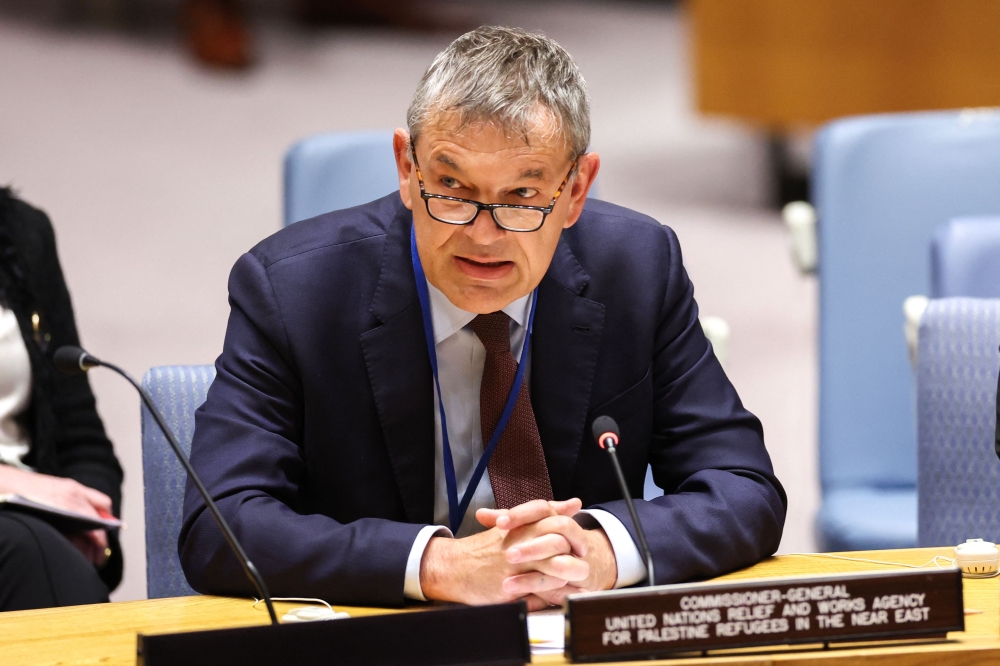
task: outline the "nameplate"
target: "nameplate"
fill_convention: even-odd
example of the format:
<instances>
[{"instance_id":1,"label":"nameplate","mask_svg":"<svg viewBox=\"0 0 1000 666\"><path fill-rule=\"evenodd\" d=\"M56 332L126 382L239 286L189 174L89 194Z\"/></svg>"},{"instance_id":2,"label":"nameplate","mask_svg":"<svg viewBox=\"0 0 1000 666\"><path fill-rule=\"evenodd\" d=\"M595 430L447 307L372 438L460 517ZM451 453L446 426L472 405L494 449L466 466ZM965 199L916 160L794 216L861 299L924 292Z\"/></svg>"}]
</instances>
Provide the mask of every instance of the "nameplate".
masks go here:
<instances>
[{"instance_id":1,"label":"nameplate","mask_svg":"<svg viewBox=\"0 0 1000 666\"><path fill-rule=\"evenodd\" d=\"M678 653L774 645L943 637L949 632L965 630L961 571L951 568L931 571L884 572L669 585L608 592L573 595L567 599L568 636L565 656L573 662L588 662L656 658Z\"/></svg>"},{"instance_id":2,"label":"nameplate","mask_svg":"<svg viewBox=\"0 0 1000 666\"><path fill-rule=\"evenodd\" d=\"M217 666L221 664L239 664L243 666L271 666L278 664L352 666L384 666L400 664L443 666L457 665L520 666L531 661L526 619L527 609L523 602L479 607L453 607L346 619L157 635L138 635L137 649L139 666Z\"/></svg>"}]
</instances>

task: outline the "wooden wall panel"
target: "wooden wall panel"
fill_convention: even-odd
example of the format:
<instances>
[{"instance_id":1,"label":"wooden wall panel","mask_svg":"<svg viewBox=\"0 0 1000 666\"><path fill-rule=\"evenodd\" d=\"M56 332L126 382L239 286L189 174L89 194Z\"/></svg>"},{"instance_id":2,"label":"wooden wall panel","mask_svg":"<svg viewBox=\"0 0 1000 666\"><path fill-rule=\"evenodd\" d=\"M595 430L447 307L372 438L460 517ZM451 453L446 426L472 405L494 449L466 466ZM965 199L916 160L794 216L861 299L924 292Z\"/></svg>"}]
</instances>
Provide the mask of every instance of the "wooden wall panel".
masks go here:
<instances>
[{"instance_id":1,"label":"wooden wall panel","mask_svg":"<svg viewBox=\"0 0 1000 666\"><path fill-rule=\"evenodd\" d=\"M776 128L818 123L837 116L865 113L1000 105L1000 0L689 0L698 106L702 112L736 116Z\"/></svg>"}]
</instances>

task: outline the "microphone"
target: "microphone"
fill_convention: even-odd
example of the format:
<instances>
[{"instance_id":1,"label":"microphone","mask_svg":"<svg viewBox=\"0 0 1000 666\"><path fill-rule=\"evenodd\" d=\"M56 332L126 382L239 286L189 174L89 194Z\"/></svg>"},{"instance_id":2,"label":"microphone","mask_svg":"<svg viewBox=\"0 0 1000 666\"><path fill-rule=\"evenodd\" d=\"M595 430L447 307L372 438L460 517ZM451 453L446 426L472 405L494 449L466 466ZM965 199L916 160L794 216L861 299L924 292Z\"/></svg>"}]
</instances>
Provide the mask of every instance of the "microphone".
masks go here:
<instances>
[{"instance_id":1,"label":"microphone","mask_svg":"<svg viewBox=\"0 0 1000 666\"><path fill-rule=\"evenodd\" d=\"M241 564L245 573L254 586L258 594L265 601L272 625L279 624L269 592L260 574L244 551L179 444L151 397L131 375L122 369L110 363L98 359L77 346L63 346L56 350L53 357L54 364L59 371L68 375L82 374L91 368L100 366L110 369L125 378L139 393L144 403L200 494L231 549Z\"/></svg>"},{"instance_id":2,"label":"microphone","mask_svg":"<svg viewBox=\"0 0 1000 666\"><path fill-rule=\"evenodd\" d=\"M654 568L652 555L642 526L635 508L633 500L627 486L617 455L616 449L619 443L619 428L614 419L608 416L600 416L592 423L592 432L597 442L603 449L607 450L612 462L623 497L626 502L632 522L636 530L642 552L645 559L647 571L647 585L651 586L655 584Z\"/></svg>"},{"instance_id":3,"label":"microphone","mask_svg":"<svg viewBox=\"0 0 1000 666\"><path fill-rule=\"evenodd\" d=\"M61 373L68 375L82 374L91 368L101 364L100 362L81 348L73 346L63 346L56 350L54 354L53 360L56 367Z\"/></svg>"}]
</instances>

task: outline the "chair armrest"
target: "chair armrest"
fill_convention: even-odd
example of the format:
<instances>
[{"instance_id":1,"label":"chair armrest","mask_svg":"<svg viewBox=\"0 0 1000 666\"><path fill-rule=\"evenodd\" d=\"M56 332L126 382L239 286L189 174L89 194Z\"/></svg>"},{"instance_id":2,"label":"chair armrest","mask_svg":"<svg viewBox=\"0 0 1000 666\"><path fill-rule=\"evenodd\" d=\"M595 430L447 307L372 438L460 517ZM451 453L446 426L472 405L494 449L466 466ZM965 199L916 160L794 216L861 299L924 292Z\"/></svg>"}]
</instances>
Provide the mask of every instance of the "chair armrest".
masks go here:
<instances>
[{"instance_id":1,"label":"chair armrest","mask_svg":"<svg viewBox=\"0 0 1000 666\"><path fill-rule=\"evenodd\" d=\"M915 372L920 322L929 303L928 297L921 295L914 295L905 299L903 304L904 322L904 333L907 343L909 359L912 367Z\"/></svg>"},{"instance_id":2,"label":"chair armrest","mask_svg":"<svg viewBox=\"0 0 1000 666\"><path fill-rule=\"evenodd\" d=\"M788 203L782 210L782 216L790 235L792 258L797 268L804 274L814 273L816 269L818 252L817 241L817 215L815 209L809 203L802 201Z\"/></svg>"}]
</instances>

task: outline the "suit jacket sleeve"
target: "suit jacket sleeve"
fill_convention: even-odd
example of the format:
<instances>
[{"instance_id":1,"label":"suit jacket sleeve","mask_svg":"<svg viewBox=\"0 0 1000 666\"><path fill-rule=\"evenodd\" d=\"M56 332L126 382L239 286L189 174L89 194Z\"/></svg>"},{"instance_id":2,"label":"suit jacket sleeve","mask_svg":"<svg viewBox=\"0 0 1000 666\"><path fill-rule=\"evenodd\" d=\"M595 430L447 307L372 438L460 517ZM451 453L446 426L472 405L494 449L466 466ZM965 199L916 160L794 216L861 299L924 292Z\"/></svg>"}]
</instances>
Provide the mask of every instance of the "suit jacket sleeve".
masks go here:
<instances>
[{"instance_id":1,"label":"suit jacket sleeve","mask_svg":"<svg viewBox=\"0 0 1000 666\"><path fill-rule=\"evenodd\" d=\"M649 455L655 481L666 492L663 497L635 503L654 557L656 580L659 584L716 576L754 563L776 551L780 540L787 502L784 491L774 475L759 420L744 408L702 332L691 283L684 269L679 245L673 231L663 226L667 239L667 278L656 330L652 363L654 426ZM596 506L617 516L639 543L623 500Z\"/></svg>"},{"instance_id":2,"label":"suit jacket sleeve","mask_svg":"<svg viewBox=\"0 0 1000 666\"><path fill-rule=\"evenodd\" d=\"M997 402L997 410L995 448L996 453L1000 458L1000 377L998 377Z\"/></svg>"},{"instance_id":3,"label":"suit jacket sleeve","mask_svg":"<svg viewBox=\"0 0 1000 666\"><path fill-rule=\"evenodd\" d=\"M375 605L402 605L406 563L410 548L422 526L369 517L343 524L323 514L303 515L302 488L308 474L301 445L305 406L302 388L276 299L264 266L254 254L246 254L234 265L229 284L231 312L223 351L217 362L217 376L202 407L197 412L191 460L220 509L274 595L320 597L336 603ZM186 490L183 525L179 540L180 560L190 583L198 592L247 596L254 591L190 481Z\"/></svg>"}]
</instances>

